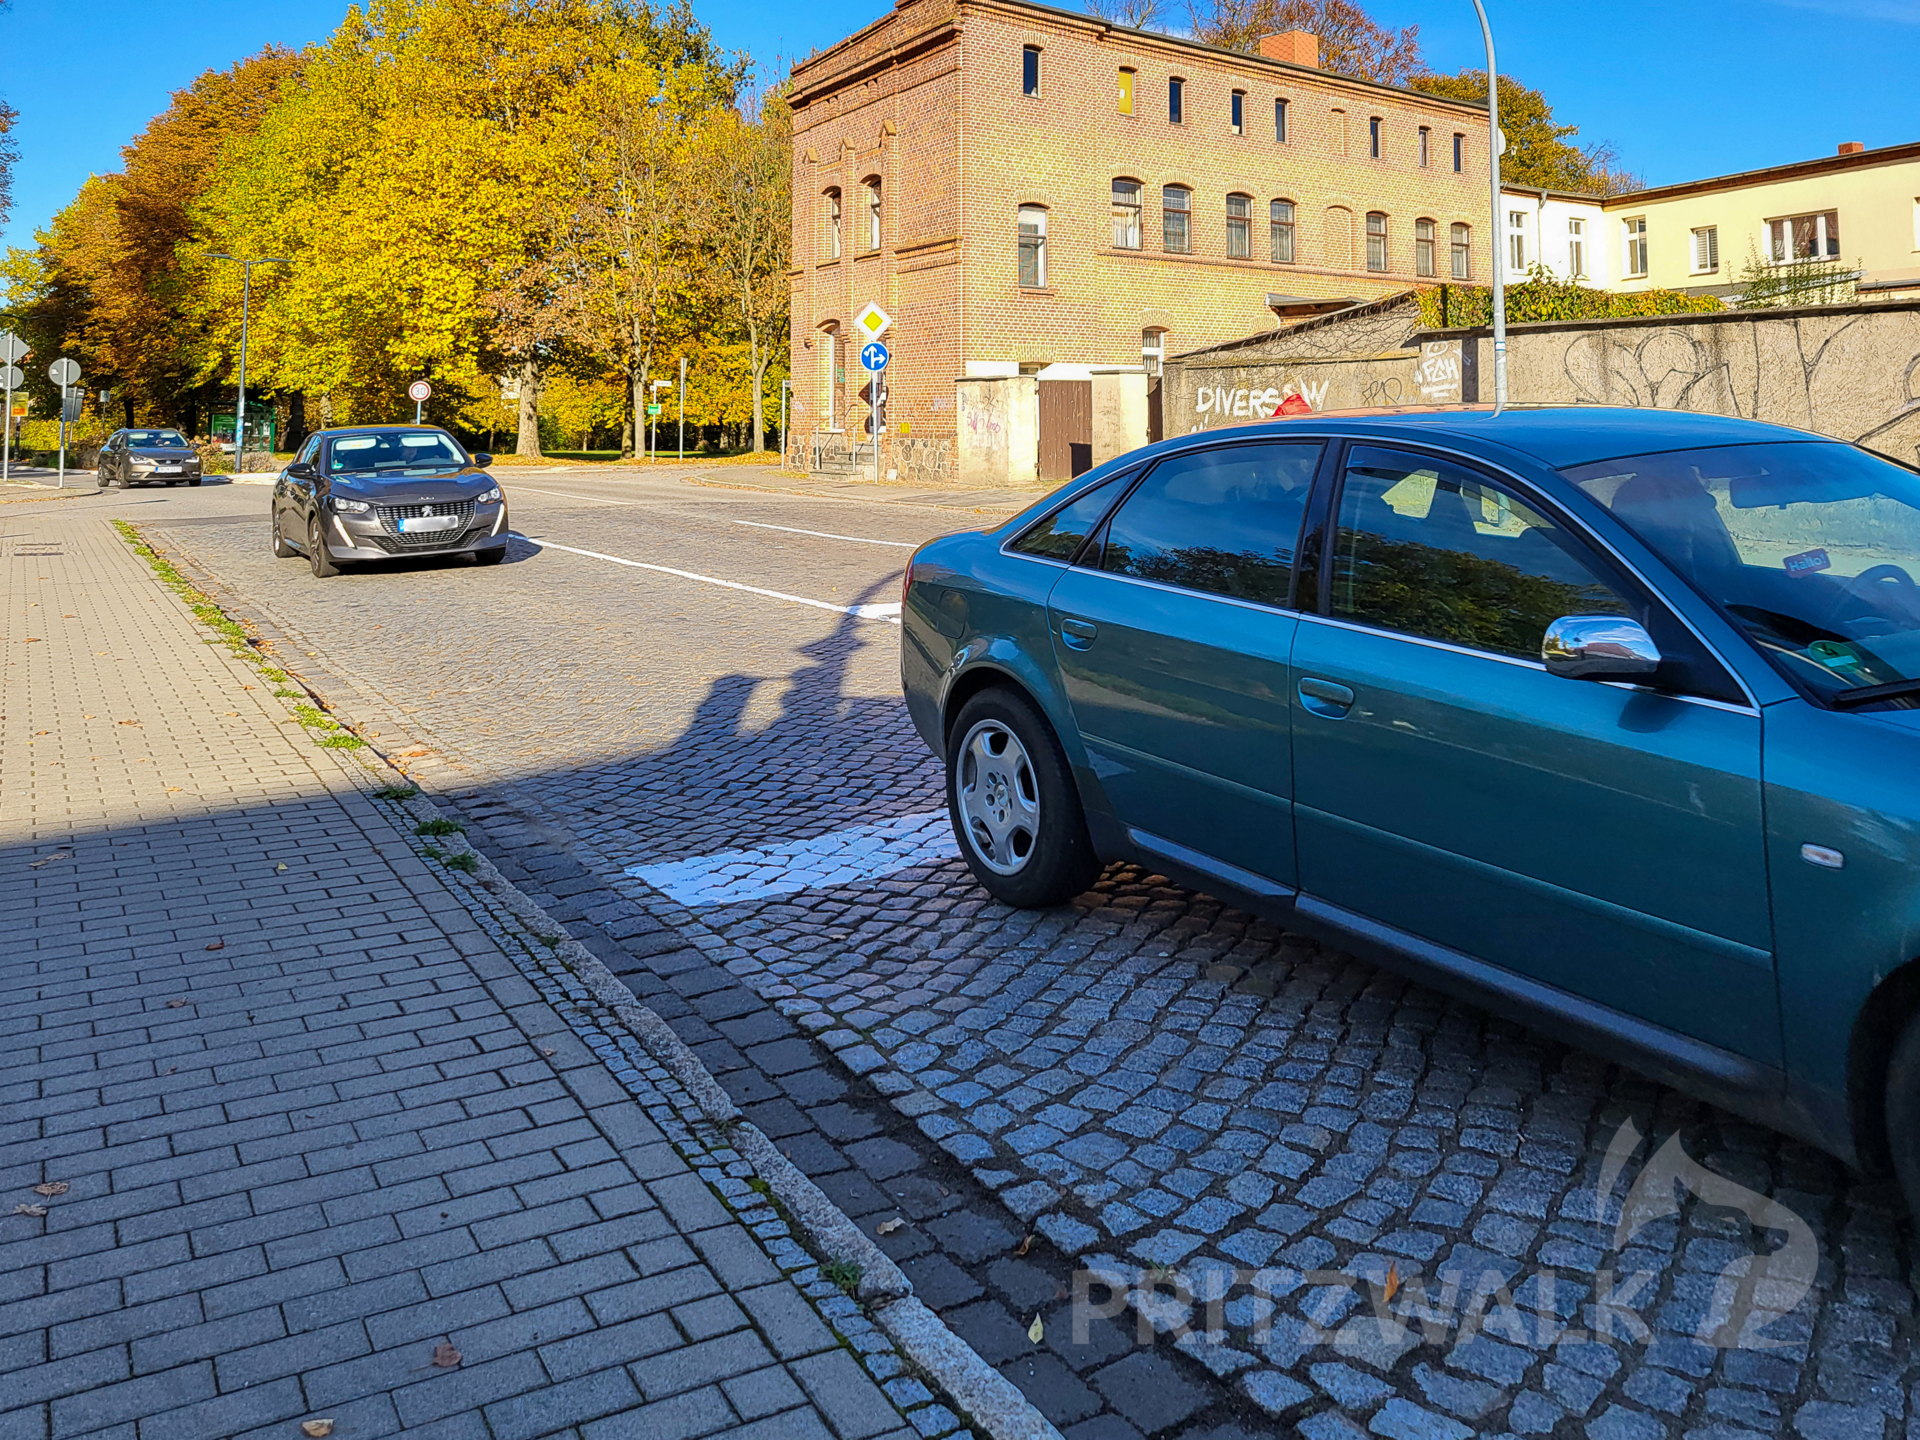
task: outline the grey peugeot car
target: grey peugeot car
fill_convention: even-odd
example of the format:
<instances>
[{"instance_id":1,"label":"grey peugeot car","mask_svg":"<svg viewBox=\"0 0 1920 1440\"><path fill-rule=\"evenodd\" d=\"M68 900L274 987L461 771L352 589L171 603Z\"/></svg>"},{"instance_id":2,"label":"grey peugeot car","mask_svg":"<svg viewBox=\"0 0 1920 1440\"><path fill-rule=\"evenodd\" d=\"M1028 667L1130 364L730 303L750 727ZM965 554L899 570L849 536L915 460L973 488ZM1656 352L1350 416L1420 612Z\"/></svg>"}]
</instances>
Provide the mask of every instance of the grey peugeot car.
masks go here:
<instances>
[{"instance_id":1,"label":"grey peugeot car","mask_svg":"<svg viewBox=\"0 0 1920 1440\"><path fill-rule=\"evenodd\" d=\"M273 555L284 559L305 555L316 578L337 575L342 566L407 556L466 555L481 564L497 564L506 557L509 512L501 489L486 469L493 456L468 452L451 434L431 426L376 425L324 430L311 435L274 484L271 519Z\"/></svg>"},{"instance_id":2,"label":"grey peugeot car","mask_svg":"<svg viewBox=\"0 0 1920 1440\"><path fill-rule=\"evenodd\" d=\"M180 431L167 428L126 428L115 432L102 446L97 464L97 485L102 488L154 483L199 486L204 482L200 457Z\"/></svg>"}]
</instances>

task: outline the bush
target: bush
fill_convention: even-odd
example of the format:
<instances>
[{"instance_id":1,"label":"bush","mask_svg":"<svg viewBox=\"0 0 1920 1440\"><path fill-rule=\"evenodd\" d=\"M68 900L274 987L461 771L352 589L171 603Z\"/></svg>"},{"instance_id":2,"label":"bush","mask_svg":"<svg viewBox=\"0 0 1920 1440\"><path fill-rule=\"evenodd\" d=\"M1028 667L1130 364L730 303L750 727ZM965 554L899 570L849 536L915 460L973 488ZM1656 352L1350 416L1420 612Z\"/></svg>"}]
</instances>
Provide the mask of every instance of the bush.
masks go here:
<instances>
[{"instance_id":1,"label":"bush","mask_svg":"<svg viewBox=\"0 0 1920 1440\"><path fill-rule=\"evenodd\" d=\"M1620 294L1557 278L1543 267L1534 266L1525 281L1506 287L1506 319L1511 324L1546 321L1604 319L1722 311L1726 306L1716 297L1660 289ZM1489 287L1444 285L1421 290L1419 300L1422 326L1429 329L1486 327L1492 323L1492 293Z\"/></svg>"}]
</instances>

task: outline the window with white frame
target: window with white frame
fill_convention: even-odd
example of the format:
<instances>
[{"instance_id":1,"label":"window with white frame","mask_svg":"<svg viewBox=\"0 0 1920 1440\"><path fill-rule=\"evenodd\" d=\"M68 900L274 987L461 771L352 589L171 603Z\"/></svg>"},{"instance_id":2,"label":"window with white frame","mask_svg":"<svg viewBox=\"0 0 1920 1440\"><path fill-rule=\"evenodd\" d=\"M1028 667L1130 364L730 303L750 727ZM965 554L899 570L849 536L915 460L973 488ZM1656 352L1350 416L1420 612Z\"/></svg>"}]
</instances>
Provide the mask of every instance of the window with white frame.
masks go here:
<instances>
[{"instance_id":1,"label":"window with white frame","mask_svg":"<svg viewBox=\"0 0 1920 1440\"><path fill-rule=\"evenodd\" d=\"M1465 223L1455 222L1450 227L1450 276L1456 280L1467 280L1471 278L1471 227Z\"/></svg>"},{"instance_id":2,"label":"window with white frame","mask_svg":"<svg viewBox=\"0 0 1920 1440\"><path fill-rule=\"evenodd\" d=\"M1580 217L1570 217L1568 223L1568 279L1579 279L1586 277L1585 246L1585 219Z\"/></svg>"},{"instance_id":3,"label":"window with white frame","mask_svg":"<svg viewBox=\"0 0 1920 1440\"><path fill-rule=\"evenodd\" d=\"M866 248L871 251L878 251L881 247L882 234L881 217L881 182L878 176L872 176L863 182L867 220Z\"/></svg>"},{"instance_id":4,"label":"window with white frame","mask_svg":"<svg viewBox=\"0 0 1920 1440\"><path fill-rule=\"evenodd\" d=\"M1648 260L1647 219L1642 216L1625 219L1622 223L1624 248L1623 274L1630 277L1642 277L1647 274Z\"/></svg>"},{"instance_id":5,"label":"window with white frame","mask_svg":"<svg viewBox=\"0 0 1920 1440\"><path fill-rule=\"evenodd\" d=\"M1284 98L1275 98L1275 135L1276 143L1288 143L1288 100ZM1920 201L1915 202L1920 206Z\"/></svg>"},{"instance_id":6,"label":"window with white frame","mask_svg":"<svg viewBox=\"0 0 1920 1440\"><path fill-rule=\"evenodd\" d=\"M1717 226L1708 226L1691 229L1691 256L1693 274L1718 271L1719 265Z\"/></svg>"},{"instance_id":7,"label":"window with white frame","mask_svg":"<svg viewBox=\"0 0 1920 1440\"><path fill-rule=\"evenodd\" d=\"M1527 269L1526 216L1525 211L1508 211L1508 220L1510 273L1515 276L1524 275Z\"/></svg>"},{"instance_id":8,"label":"window with white frame","mask_svg":"<svg viewBox=\"0 0 1920 1440\"><path fill-rule=\"evenodd\" d=\"M1415 221L1414 232L1415 274L1422 277L1435 277L1435 257L1436 223L1432 218L1420 218Z\"/></svg>"},{"instance_id":9,"label":"window with white frame","mask_svg":"<svg viewBox=\"0 0 1920 1440\"><path fill-rule=\"evenodd\" d=\"M1229 194L1226 198L1226 225L1227 253L1229 258L1250 259L1252 197L1244 194Z\"/></svg>"},{"instance_id":10,"label":"window with white frame","mask_svg":"<svg viewBox=\"0 0 1920 1440\"><path fill-rule=\"evenodd\" d=\"M1430 127L1422 126L1418 130L1418 164L1421 169L1430 167L1431 131Z\"/></svg>"},{"instance_id":11,"label":"window with white frame","mask_svg":"<svg viewBox=\"0 0 1920 1440\"><path fill-rule=\"evenodd\" d=\"M1366 238L1366 266L1369 271L1383 272L1388 269L1388 250L1387 217L1384 212L1368 212L1365 218Z\"/></svg>"},{"instance_id":12,"label":"window with white frame","mask_svg":"<svg viewBox=\"0 0 1920 1440\"><path fill-rule=\"evenodd\" d=\"M1128 178L1115 178L1112 183L1112 206L1113 246L1117 248L1137 250L1141 248L1142 183Z\"/></svg>"},{"instance_id":13,"label":"window with white frame","mask_svg":"<svg viewBox=\"0 0 1920 1440\"><path fill-rule=\"evenodd\" d=\"M1247 96L1245 91L1233 90L1230 97L1230 124L1231 134L1240 135L1245 134L1245 104Z\"/></svg>"},{"instance_id":14,"label":"window with white frame","mask_svg":"<svg viewBox=\"0 0 1920 1440\"><path fill-rule=\"evenodd\" d=\"M842 216L840 191L836 188L827 190L824 195L825 239L827 259L840 259L842 246Z\"/></svg>"},{"instance_id":15,"label":"window with white frame","mask_svg":"<svg viewBox=\"0 0 1920 1440\"><path fill-rule=\"evenodd\" d=\"M1047 282L1046 227L1047 211L1041 206L1023 205L1018 208L1018 262L1019 284L1022 289L1043 289Z\"/></svg>"},{"instance_id":16,"label":"window with white frame","mask_svg":"<svg viewBox=\"0 0 1920 1440\"><path fill-rule=\"evenodd\" d=\"M1838 258L1841 252L1837 210L1768 220L1770 258L1773 263L1790 263L1797 260Z\"/></svg>"},{"instance_id":17,"label":"window with white frame","mask_svg":"<svg viewBox=\"0 0 1920 1440\"><path fill-rule=\"evenodd\" d=\"M1148 376L1157 377L1161 375L1166 351L1166 331L1162 329L1144 329L1141 343L1143 366Z\"/></svg>"},{"instance_id":18,"label":"window with white frame","mask_svg":"<svg viewBox=\"0 0 1920 1440\"><path fill-rule=\"evenodd\" d=\"M1276 199L1270 202L1270 240L1272 262L1279 264L1291 264L1295 262L1296 216L1294 203L1285 199Z\"/></svg>"},{"instance_id":19,"label":"window with white frame","mask_svg":"<svg viewBox=\"0 0 1920 1440\"><path fill-rule=\"evenodd\" d=\"M1167 253L1191 254L1191 191L1184 186L1171 185L1163 187L1163 248Z\"/></svg>"}]
</instances>

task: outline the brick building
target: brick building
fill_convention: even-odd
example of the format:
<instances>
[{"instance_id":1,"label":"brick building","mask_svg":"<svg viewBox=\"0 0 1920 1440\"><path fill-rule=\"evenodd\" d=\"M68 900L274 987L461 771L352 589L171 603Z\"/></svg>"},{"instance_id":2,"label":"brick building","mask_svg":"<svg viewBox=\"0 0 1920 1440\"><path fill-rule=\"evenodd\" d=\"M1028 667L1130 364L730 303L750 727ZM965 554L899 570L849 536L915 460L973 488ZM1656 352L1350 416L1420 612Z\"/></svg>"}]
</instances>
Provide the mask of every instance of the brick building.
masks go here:
<instances>
[{"instance_id":1,"label":"brick building","mask_svg":"<svg viewBox=\"0 0 1920 1440\"><path fill-rule=\"evenodd\" d=\"M1065 475L1149 437L1159 356L1244 335L1263 324L1393 292L1426 277L1488 280L1485 108L1321 72L1314 38L1297 32L1266 37L1257 56L1222 50L1022 0L899 0L889 14L793 70L793 445L796 458L817 468L872 461L872 398L852 317L871 301L893 316L880 466L901 479L1011 483Z\"/></svg>"}]
</instances>

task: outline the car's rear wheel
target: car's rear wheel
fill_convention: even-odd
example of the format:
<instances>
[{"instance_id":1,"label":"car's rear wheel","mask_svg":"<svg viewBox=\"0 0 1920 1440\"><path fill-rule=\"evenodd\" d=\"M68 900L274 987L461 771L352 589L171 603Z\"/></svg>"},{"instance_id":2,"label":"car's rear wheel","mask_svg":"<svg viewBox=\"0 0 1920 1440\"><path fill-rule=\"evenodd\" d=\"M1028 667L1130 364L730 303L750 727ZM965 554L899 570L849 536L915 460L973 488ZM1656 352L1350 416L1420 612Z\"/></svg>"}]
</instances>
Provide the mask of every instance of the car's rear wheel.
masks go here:
<instances>
[{"instance_id":1,"label":"car's rear wheel","mask_svg":"<svg viewBox=\"0 0 1920 1440\"><path fill-rule=\"evenodd\" d=\"M1909 1019L1890 1056L1887 1071L1884 1111L1888 1153L1912 1215L1920 1218L1920 1014Z\"/></svg>"},{"instance_id":2,"label":"car's rear wheel","mask_svg":"<svg viewBox=\"0 0 1920 1440\"><path fill-rule=\"evenodd\" d=\"M312 574L317 578L330 578L338 575L341 571L328 554L319 513L315 512L309 519L307 538L308 557Z\"/></svg>"},{"instance_id":3,"label":"car's rear wheel","mask_svg":"<svg viewBox=\"0 0 1920 1440\"><path fill-rule=\"evenodd\" d=\"M966 703L950 731L947 763L949 813L963 856L977 879L998 900L1024 909L1059 904L1087 890L1101 869L1090 840L1077 790L1055 735L1033 704L1014 690L996 687L981 692Z\"/></svg>"}]
</instances>

